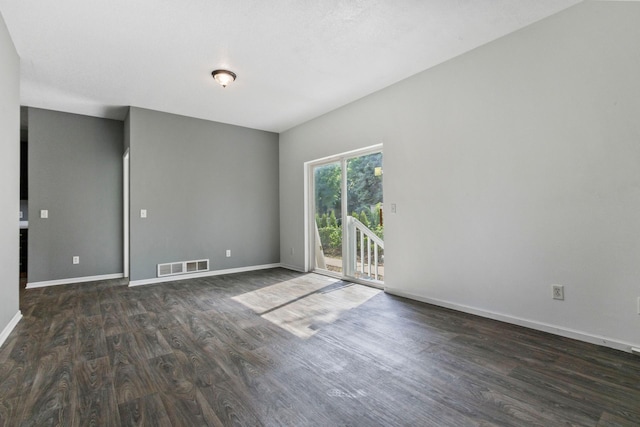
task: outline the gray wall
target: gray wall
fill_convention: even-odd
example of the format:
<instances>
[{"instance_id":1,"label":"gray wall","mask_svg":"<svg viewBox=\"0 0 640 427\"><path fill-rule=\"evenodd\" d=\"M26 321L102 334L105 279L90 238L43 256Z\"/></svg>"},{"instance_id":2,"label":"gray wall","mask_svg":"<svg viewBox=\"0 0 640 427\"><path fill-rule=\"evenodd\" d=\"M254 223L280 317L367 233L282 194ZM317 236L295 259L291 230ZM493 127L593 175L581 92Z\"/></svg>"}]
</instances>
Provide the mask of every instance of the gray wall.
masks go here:
<instances>
[{"instance_id":1,"label":"gray wall","mask_svg":"<svg viewBox=\"0 0 640 427\"><path fill-rule=\"evenodd\" d=\"M29 108L29 226L28 279L29 283L54 280L122 273L123 269L122 254L122 162L124 129L123 122L39 109ZM43 208L49 211L49 219L40 219L40 212ZM72 256L80 256L80 264L72 265Z\"/></svg>"},{"instance_id":2,"label":"gray wall","mask_svg":"<svg viewBox=\"0 0 640 427\"><path fill-rule=\"evenodd\" d=\"M0 332L4 329L19 309L19 278L19 229L18 225L19 199L20 146L19 71L19 59L3 19L0 14L0 167L2 179L0 181Z\"/></svg>"},{"instance_id":3,"label":"gray wall","mask_svg":"<svg viewBox=\"0 0 640 427\"><path fill-rule=\"evenodd\" d=\"M514 320L533 323L548 329L558 328L617 342L640 344L640 317L637 312L640 277L640 44L640 4L632 2L585 2L547 19L286 132L280 135L281 262L301 269L304 265L303 190L303 162L356 148L384 142L385 204L397 203L397 214L387 213L385 227L385 278L387 288L420 298ZM566 301L551 300L551 284L565 285Z\"/></svg>"},{"instance_id":4,"label":"gray wall","mask_svg":"<svg viewBox=\"0 0 640 427\"><path fill-rule=\"evenodd\" d=\"M129 115L131 170L130 193L131 208L130 235L131 280L155 279L157 263L210 258L210 270L215 270L278 263L280 254L279 242L278 143L278 134L131 107ZM140 219L140 209L147 209L147 219ZM233 257L225 258L225 249L231 249Z\"/></svg>"}]
</instances>

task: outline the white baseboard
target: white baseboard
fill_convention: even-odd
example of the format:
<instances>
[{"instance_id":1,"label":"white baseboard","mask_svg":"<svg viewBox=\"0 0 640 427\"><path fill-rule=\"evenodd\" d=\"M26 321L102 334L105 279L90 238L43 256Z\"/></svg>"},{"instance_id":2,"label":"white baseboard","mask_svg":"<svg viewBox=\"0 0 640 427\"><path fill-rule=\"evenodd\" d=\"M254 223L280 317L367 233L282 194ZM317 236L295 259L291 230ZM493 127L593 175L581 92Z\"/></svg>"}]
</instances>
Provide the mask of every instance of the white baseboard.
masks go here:
<instances>
[{"instance_id":1,"label":"white baseboard","mask_svg":"<svg viewBox=\"0 0 640 427\"><path fill-rule=\"evenodd\" d=\"M22 318L22 316L21 311L18 311L13 317L0 334L0 347L2 346L10 334Z\"/></svg>"},{"instance_id":2,"label":"white baseboard","mask_svg":"<svg viewBox=\"0 0 640 427\"><path fill-rule=\"evenodd\" d=\"M429 298L395 289L386 287L384 292L394 295L414 300L471 314L520 326L565 337L622 351L629 352L635 347L640 347L640 345L617 340L584 332L531 320L503 314L437 299Z\"/></svg>"},{"instance_id":3,"label":"white baseboard","mask_svg":"<svg viewBox=\"0 0 640 427\"><path fill-rule=\"evenodd\" d=\"M290 270L302 273L306 273L306 271L302 268L295 266L287 264L282 264L281 262L280 267Z\"/></svg>"},{"instance_id":4,"label":"white baseboard","mask_svg":"<svg viewBox=\"0 0 640 427\"><path fill-rule=\"evenodd\" d=\"M230 274L260 270L282 267L280 263L273 263L275 264L270 264L251 266L227 269L180 275L138 280L130 281L129 284L130 287L161 283L185 280L213 276Z\"/></svg>"},{"instance_id":5,"label":"white baseboard","mask_svg":"<svg viewBox=\"0 0 640 427\"><path fill-rule=\"evenodd\" d=\"M60 285L79 283L97 281L104 280L119 279L124 277L124 273L118 273L114 274L102 275L96 276L76 277L72 278L62 279L47 281L35 282L27 283L26 288L27 289L37 288L44 287Z\"/></svg>"}]
</instances>

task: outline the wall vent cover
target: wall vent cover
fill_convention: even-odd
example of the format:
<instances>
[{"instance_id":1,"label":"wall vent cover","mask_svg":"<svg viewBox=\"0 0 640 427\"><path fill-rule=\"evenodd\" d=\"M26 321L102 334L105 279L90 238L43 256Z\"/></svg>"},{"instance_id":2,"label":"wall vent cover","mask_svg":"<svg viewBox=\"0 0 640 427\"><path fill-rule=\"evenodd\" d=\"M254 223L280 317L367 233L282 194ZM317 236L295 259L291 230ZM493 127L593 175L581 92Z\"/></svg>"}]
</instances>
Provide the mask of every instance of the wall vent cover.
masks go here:
<instances>
[{"instance_id":1,"label":"wall vent cover","mask_svg":"<svg viewBox=\"0 0 640 427\"><path fill-rule=\"evenodd\" d=\"M209 259L202 260L198 260L177 262L158 264L157 267L157 277L160 277L207 271L209 270Z\"/></svg>"}]
</instances>

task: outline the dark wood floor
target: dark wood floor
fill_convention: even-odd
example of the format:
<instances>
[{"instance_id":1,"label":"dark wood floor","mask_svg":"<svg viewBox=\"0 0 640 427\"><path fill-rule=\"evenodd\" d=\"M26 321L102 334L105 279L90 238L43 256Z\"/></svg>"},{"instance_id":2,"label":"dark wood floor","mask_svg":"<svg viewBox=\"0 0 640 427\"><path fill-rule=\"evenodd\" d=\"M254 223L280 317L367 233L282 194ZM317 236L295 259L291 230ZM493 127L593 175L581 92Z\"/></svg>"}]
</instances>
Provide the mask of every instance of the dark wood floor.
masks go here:
<instances>
[{"instance_id":1,"label":"dark wood floor","mask_svg":"<svg viewBox=\"0 0 640 427\"><path fill-rule=\"evenodd\" d=\"M129 289L115 281L51 287L24 291L21 296L22 320L0 350L0 426L142 425L149 426L283 425L288 426L561 426L640 426L640 357L379 293L334 319L325 309L316 310L317 319L309 324L314 333L302 339L231 298L286 281L299 283L298 292L313 281L311 295L325 294L334 298L345 283L317 287L318 277L279 269L199 279ZM287 303L276 308L287 311ZM307 298L302 292L295 300Z\"/></svg>"}]
</instances>

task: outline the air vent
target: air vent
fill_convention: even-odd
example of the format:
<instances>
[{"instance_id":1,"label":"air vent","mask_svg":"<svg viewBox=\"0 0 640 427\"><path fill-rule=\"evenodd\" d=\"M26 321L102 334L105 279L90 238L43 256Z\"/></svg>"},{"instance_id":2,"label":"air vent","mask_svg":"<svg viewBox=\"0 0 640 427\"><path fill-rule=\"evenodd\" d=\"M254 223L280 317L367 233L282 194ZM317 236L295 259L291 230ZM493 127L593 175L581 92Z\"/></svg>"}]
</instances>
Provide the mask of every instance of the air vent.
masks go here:
<instances>
[{"instance_id":1,"label":"air vent","mask_svg":"<svg viewBox=\"0 0 640 427\"><path fill-rule=\"evenodd\" d=\"M160 264L157 265L157 277L161 277L175 275L200 272L209 270L209 259L199 260L177 262Z\"/></svg>"},{"instance_id":2,"label":"air vent","mask_svg":"<svg viewBox=\"0 0 640 427\"><path fill-rule=\"evenodd\" d=\"M180 274L184 272L184 267L182 263L172 263L171 266L171 274Z\"/></svg>"},{"instance_id":3,"label":"air vent","mask_svg":"<svg viewBox=\"0 0 640 427\"><path fill-rule=\"evenodd\" d=\"M158 277L169 275L171 275L171 264L159 264L158 267Z\"/></svg>"}]
</instances>

